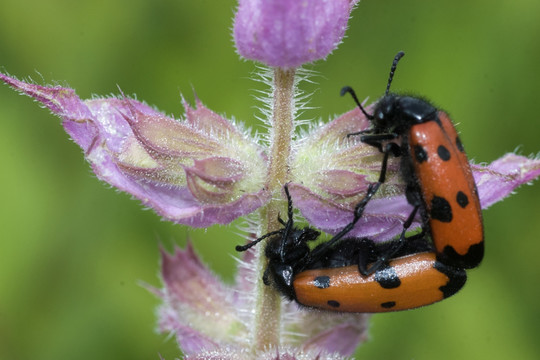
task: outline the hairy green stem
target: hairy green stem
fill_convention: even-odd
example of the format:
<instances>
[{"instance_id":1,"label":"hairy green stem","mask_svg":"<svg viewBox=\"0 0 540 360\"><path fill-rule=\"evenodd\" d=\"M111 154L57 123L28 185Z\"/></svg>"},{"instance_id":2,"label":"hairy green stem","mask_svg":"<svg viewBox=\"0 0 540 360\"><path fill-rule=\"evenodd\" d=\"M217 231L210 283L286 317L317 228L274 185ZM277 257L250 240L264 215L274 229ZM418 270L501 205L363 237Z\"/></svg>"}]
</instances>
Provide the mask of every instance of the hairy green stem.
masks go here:
<instances>
[{"instance_id":1,"label":"hairy green stem","mask_svg":"<svg viewBox=\"0 0 540 360\"><path fill-rule=\"evenodd\" d=\"M274 69L272 101L271 137L270 142L271 143L267 186L272 195L272 200L261 211L261 235L278 229L282 226L277 219L279 214L286 214L286 204L283 199L282 187L288 179L288 173L291 149L291 141L294 128L293 122L295 83L295 69ZM279 295L272 287L263 285L262 276L258 276L257 292L258 296L256 309L257 315L254 332L255 339L254 350L261 350L273 346L279 346L280 316L280 309L281 299ZM258 246L258 266L261 275L265 268L267 263L264 253L264 246Z\"/></svg>"}]
</instances>

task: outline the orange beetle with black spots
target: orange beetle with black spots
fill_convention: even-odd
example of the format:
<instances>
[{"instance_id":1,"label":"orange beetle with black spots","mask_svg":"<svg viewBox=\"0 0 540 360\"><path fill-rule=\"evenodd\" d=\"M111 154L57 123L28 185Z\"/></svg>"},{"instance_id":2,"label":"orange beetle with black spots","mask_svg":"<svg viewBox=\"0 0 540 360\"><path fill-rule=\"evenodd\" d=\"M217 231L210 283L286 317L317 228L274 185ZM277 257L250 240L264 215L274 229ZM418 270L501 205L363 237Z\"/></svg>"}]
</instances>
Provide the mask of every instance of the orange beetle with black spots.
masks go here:
<instances>
[{"instance_id":1,"label":"orange beetle with black spots","mask_svg":"<svg viewBox=\"0 0 540 360\"><path fill-rule=\"evenodd\" d=\"M337 267L328 267L309 269L305 269L295 275L293 283L288 295L301 304L308 306L332 311L372 313L407 310L431 304L442 300L454 294L461 289L467 279L465 270L449 266L437 260L434 252L424 251L425 252L402 253L369 276L361 276L357 265L345 265L355 261L355 257L340 259L342 263L332 258L332 253L327 254L327 259L332 260ZM347 239L334 249L339 252L342 247L348 248L348 242L365 241L370 241L366 239Z\"/></svg>"},{"instance_id":2,"label":"orange beetle with black spots","mask_svg":"<svg viewBox=\"0 0 540 360\"><path fill-rule=\"evenodd\" d=\"M409 226L419 208L425 228L431 236L439 260L449 265L467 269L478 266L484 255L484 240L482 214L476 186L463 146L448 114L438 109L427 101L418 97L388 93L398 61L405 55L401 51L394 59L385 95L376 103L373 114L368 114L361 105L352 89L347 86L341 90L341 94L350 93L364 114L372 122L372 128L352 135L361 135L361 141L378 148L384 155L381 178L384 182L387 161L389 154L401 157L401 172L407 184L406 192L407 200L415 208L406 222Z\"/></svg>"},{"instance_id":3,"label":"orange beetle with black spots","mask_svg":"<svg viewBox=\"0 0 540 360\"><path fill-rule=\"evenodd\" d=\"M395 250L396 242L377 244L366 238L343 238L362 215L363 209L377 188L371 185L365 198L357 207L353 221L334 237L311 250L308 243L319 239L320 232L309 227L299 228L294 225L292 201L287 186L283 187L288 200L288 221L279 220L283 227L243 246L236 246L237 251L244 251L266 238L270 238L265 249L268 265L263 276L264 283L268 285L272 284L283 296L304 306L333 311L372 313L406 310L428 305L442 300L454 294L462 288L466 280L466 270L447 265L437 260L431 243L426 240L424 232L405 239L405 229L403 230L399 247ZM373 263L379 263L382 254L393 253L394 258L386 260L374 267Z\"/></svg>"}]
</instances>

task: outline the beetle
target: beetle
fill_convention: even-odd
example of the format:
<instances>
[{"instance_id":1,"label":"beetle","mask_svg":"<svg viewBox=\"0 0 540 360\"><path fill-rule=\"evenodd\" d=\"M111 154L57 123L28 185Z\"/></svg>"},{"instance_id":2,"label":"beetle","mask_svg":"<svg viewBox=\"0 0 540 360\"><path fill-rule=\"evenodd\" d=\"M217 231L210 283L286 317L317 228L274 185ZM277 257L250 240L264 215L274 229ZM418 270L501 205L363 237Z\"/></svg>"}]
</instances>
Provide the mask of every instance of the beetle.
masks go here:
<instances>
[{"instance_id":1,"label":"beetle","mask_svg":"<svg viewBox=\"0 0 540 360\"><path fill-rule=\"evenodd\" d=\"M400 51L394 58L384 96L375 103L373 114L368 114L359 101L353 89L347 85L341 89L341 96L349 92L358 106L371 123L372 128L348 135L361 135L361 141L367 144L378 148L384 155L380 178L384 180L386 172L386 162L390 154L401 157L400 172L406 183L406 196L413 209L407 221L411 221L419 209L424 227L431 237L439 260L449 265L467 269L477 267L484 256L484 237L481 207L476 186L464 148L449 115L426 100L415 96L390 93L390 88L398 62L405 54Z\"/></svg>"},{"instance_id":2,"label":"beetle","mask_svg":"<svg viewBox=\"0 0 540 360\"><path fill-rule=\"evenodd\" d=\"M294 225L292 200L289 193L287 184L284 189L288 202L288 222L278 218L283 227L243 246L237 246L237 251L244 251L266 238L270 238L265 249L268 264L262 279L266 285L272 284L283 296L303 306L333 311L372 313L405 310L427 305L444 299L454 294L462 288L466 280L465 270L448 265L437 260L431 243L427 241L424 232L405 238L405 228L401 235L406 241L399 241L400 246L394 250L396 241L378 244L367 238L344 238L362 214L363 208L376 189L370 185L367 195L357 206L359 210L352 222L330 240L311 249L309 244L319 238L321 232L309 227L300 228ZM395 258L387 259L375 268L367 264L380 261L382 254L394 253Z\"/></svg>"},{"instance_id":3,"label":"beetle","mask_svg":"<svg viewBox=\"0 0 540 360\"><path fill-rule=\"evenodd\" d=\"M345 265L355 259L343 258L333 252L326 253L326 259L332 261L337 267L311 268L312 264L295 275L289 297L304 305L321 309L344 312L352 312L373 313L406 310L428 305L442 300L458 292L466 282L466 273L464 269L452 267L437 260L435 252L430 251L399 254L395 258L391 259L386 266L380 268L367 277L361 276L356 265ZM333 251L341 253L343 248L348 248L350 240L352 249L358 249L357 241L370 241L366 239L350 239L339 244Z\"/></svg>"}]
</instances>

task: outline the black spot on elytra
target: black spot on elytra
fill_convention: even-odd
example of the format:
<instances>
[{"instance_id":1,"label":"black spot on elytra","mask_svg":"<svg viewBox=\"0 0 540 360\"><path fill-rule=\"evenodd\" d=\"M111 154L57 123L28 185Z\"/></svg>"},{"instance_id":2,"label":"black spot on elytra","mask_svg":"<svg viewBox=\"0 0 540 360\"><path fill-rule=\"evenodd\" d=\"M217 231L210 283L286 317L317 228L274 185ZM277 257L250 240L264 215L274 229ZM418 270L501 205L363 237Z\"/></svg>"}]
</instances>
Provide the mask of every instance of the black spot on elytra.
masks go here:
<instances>
[{"instance_id":1,"label":"black spot on elytra","mask_svg":"<svg viewBox=\"0 0 540 360\"><path fill-rule=\"evenodd\" d=\"M387 267L383 269L375 272L375 281L377 281L382 288L389 289L397 288L401 285L401 281L398 276L394 268L390 267Z\"/></svg>"},{"instance_id":2,"label":"black spot on elytra","mask_svg":"<svg viewBox=\"0 0 540 360\"><path fill-rule=\"evenodd\" d=\"M314 284L317 288L324 289L328 288L330 285L330 277L328 276L319 276L314 279Z\"/></svg>"},{"instance_id":3,"label":"black spot on elytra","mask_svg":"<svg viewBox=\"0 0 540 360\"><path fill-rule=\"evenodd\" d=\"M451 207L448 201L442 197L434 196L431 202L431 218L447 223L452 221L453 217Z\"/></svg>"},{"instance_id":4,"label":"black spot on elytra","mask_svg":"<svg viewBox=\"0 0 540 360\"><path fill-rule=\"evenodd\" d=\"M420 163L424 162L428 160L428 155L424 148L423 147L419 145L415 145L414 148L414 152L415 158L418 163Z\"/></svg>"},{"instance_id":5,"label":"black spot on elytra","mask_svg":"<svg viewBox=\"0 0 540 360\"><path fill-rule=\"evenodd\" d=\"M463 153L465 153L465 151L462 143L459 137L460 136L456 136L456 145L459 151Z\"/></svg>"},{"instance_id":6,"label":"black spot on elytra","mask_svg":"<svg viewBox=\"0 0 540 360\"><path fill-rule=\"evenodd\" d=\"M469 203L469 201L467 195L461 191L460 190L457 194L456 199L457 202L461 208L465 208Z\"/></svg>"},{"instance_id":7,"label":"black spot on elytra","mask_svg":"<svg viewBox=\"0 0 540 360\"><path fill-rule=\"evenodd\" d=\"M439 156L443 161L447 161L450 160L451 156L450 152L449 151L445 146L441 145L439 145L438 149L437 147L437 152Z\"/></svg>"},{"instance_id":8,"label":"black spot on elytra","mask_svg":"<svg viewBox=\"0 0 540 360\"><path fill-rule=\"evenodd\" d=\"M466 271L461 268L449 266L439 261L436 261L433 267L438 271L444 274L448 278L448 282L444 285L438 288L443 293L443 298L449 297L456 293L463 287L465 283L467 278Z\"/></svg>"},{"instance_id":9,"label":"black spot on elytra","mask_svg":"<svg viewBox=\"0 0 540 360\"><path fill-rule=\"evenodd\" d=\"M483 240L476 244L471 245L465 255L461 255L456 252L454 248L448 245L444 248L442 253L438 257L440 261L446 264L454 266L461 268L468 269L473 268L479 265L483 258L484 254L484 244Z\"/></svg>"},{"instance_id":10,"label":"black spot on elytra","mask_svg":"<svg viewBox=\"0 0 540 360\"><path fill-rule=\"evenodd\" d=\"M338 301L332 300L330 300L326 303L330 306L334 308L336 308L340 307L340 303Z\"/></svg>"},{"instance_id":11,"label":"black spot on elytra","mask_svg":"<svg viewBox=\"0 0 540 360\"><path fill-rule=\"evenodd\" d=\"M381 303L381 307L386 309L393 308L396 304L396 302L392 301L387 302Z\"/></svg>"}]
</instances>

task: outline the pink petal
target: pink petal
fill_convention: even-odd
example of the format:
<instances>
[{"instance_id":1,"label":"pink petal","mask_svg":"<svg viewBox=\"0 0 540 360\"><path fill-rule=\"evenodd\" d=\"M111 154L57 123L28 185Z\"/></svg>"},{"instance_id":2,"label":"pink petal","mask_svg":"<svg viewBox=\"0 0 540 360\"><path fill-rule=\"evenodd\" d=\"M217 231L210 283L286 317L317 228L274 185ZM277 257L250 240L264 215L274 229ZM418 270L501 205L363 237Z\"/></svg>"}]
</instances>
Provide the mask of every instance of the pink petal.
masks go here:
<instances>
[{"instance_id":1,"label":"pink petal","mask_svg":"<svg viewBox=\"0 0 540 360\"><path fill-rule=\"evenodd\" d=\"M404 196L384 198L375 198L367 206L363 216L348 236L353 237L366 237L376 240L387 240L401 233L403 223L407 218L412 210L412 208L407 202ZM298 208L311 225L324 231L331 234L335 234L352 221L354 206L344 206L319 196L303 186L295 183L289 183L289 189L295 207ZM412 229L420 225L417 221L410 227Z\"/></svg>"},{"instance_id":2,"label":"pink petal","mask_svg":"<svg viewBox=\"0 0 540 360\"><path fill-rule=\"evenodd\" d=\"M129 113L123 117L131 127L135 136L145 148L159 155L172 157L187 156L195 157L202 156L207 156L219 151L220 147L217 139L210 139L188 124L184 124L160 114L146 114L128 105Z\"/></svg>"},{"instance_id":3,"label":"pink petal","mask_svg":"<svg viewBox=\"0 0 540 360\"><path fill-rule=\"evenodd\" d=\"M477 185L481 202L482 208L486 208L508 196L519 186L535 179L540 175L540 159L536 158L529 158L511 153L509 153L485 167L477 165L472 165L474 175Z\"/></svg>"},{"instance_id":4,"label":"pink petal","mask_svg":"<svg viewBox=\"0 0 540 360\"><path fill-rule=\"evenodd\" d=\"M355 351L358 346L367 340L369 321L371 316L368 314L350 314L337 317L333 314L323 314L319 313L314 316L318 319L315 321L327 321L336 325L330 327L327 323L327 328L320 332L313 331L316 335L313 336L301 345L305 348L312 348L322 349L328 353L337 353L343 356L351 356ZM304 324L307 325L315 325L313 324Z\"/></svg>"},{"instance_id":5,"label":"pink petal","mask_svg":"<svg viewBox=\"0 0 540 360\"><path fill-rule=\"evenodd\" d=\"M218 184L225 185L233 183L240 180L244 175L244 170L241 163L230 158L215 156L217 157L212 157L201 160L194 160L194 166L188 168L193 175Z\"/></svg>"},{"instance_id":6,"label":"pink petal","mask_svg":"<svg viewBox=\"0 0 540 360\"><path fill-rule=\"evenodd\" d=\"M343 197L352 196L366 191L368 186L366 180L366 176L343 170L334 169L324 171L324 170L319 173L320 176L318 186L323 189L331 195L338 197Z\"/></svg>"},{"instance_id":7,"label":"pink petal","mask_svg":"<svg viewBox=\"0 0 540 360\"><path fill-rule=\"evenodd\" d=\"M162 308L158 310L158 315L160 323L160 331L164 333L173 332L176 336L177 341L180 347L185 354L191 354L206 350L218 348L219 344L214 341L208 336L188 326L182 324L182 320L178 318L179 313L169 308L166 309Z\"/></svg>"},{"instance_id":8,"label":"pink petal","mask_svg":"<svg viewBox=\"0 0 540 360\"><path fill-rule=\"evenodd\" d=\"M163 293L163 304L159 310L161 331L175 331L180 345L183 351L188 354L211 349L217 344L226 340L232 340L233 335L229 333L230 329L242 325L241 321L237 318L236 311L233 301L233 292L221 283L201 262L189 242L185 250L177 248L174 254L170 255L162 251L162 276L165 287Z\"/></svg>"},{"instance_id":9,"label":"pink petal","mask_svg":"<svg viewBox=\"0 0 540 360\"><path fill-rule=\"evenodd\" d=\"M196 128L205 133L220 132L225 132L230 136L231 134L236 137L241 137L243 136L242 132L229 121L204 106L200 100L196 97L196 107L193 108L184 101L184 106L186 113L186 123L190 124L194 128Z\"/></svg>"}]
</instances>

